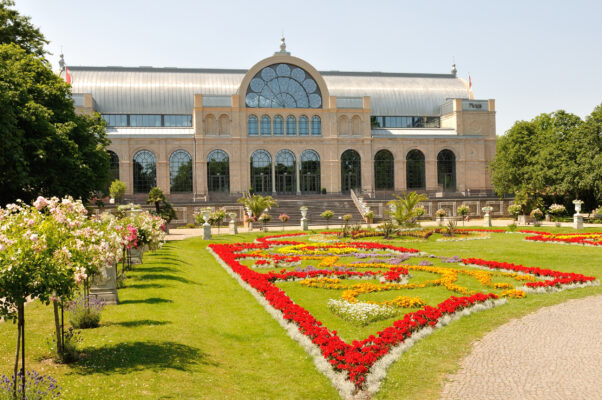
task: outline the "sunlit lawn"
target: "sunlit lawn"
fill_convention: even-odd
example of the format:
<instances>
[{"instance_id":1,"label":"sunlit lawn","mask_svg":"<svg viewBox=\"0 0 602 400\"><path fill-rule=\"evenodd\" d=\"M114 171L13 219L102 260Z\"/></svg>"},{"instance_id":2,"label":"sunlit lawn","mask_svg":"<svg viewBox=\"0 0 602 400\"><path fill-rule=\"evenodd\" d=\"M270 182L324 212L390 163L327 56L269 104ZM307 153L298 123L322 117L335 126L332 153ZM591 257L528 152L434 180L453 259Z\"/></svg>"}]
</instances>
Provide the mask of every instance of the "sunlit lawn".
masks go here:
<instances>
[{"instance_id":1,"label":"sunlit lawn","mask_svg":"<svg viewBox=\"0 0 602 400\"><path fill-rule=\"evenodd\" d=\"M317 371L311 359L299 345L290 338L271 316L223 270L205 249L207 243L200 239L172 242L154 254L145 255L144 263L130 272L127 287L119 292L121 305L106 307L100 328L82 331L84 357L73 365L57 365L47 360L50 355L46 342L51 337L53 326L51 308L35 302L26 307L27 356L28 367L51 374L60 382L65 399L239 399L243 398L276 399L336 399L338 395L327 378ZM444 377L455 370L459 362L471 349L470 343L500 324L539 308L573 298L602 293L600 286L549 294L532 295L497 308L465 317L419 342L392 365L377 398L398 399L437 399ZM393 240L388 243L415 248L438 255L483 258L582 273L600 278L602 248L524 242L522 234L493 234L492 239L460 242L410 241ZM390 324L392 320L383 321L361 328L342 322L322 306L328 298L339 298L340 292L321 289L300 288L296 283L281 283L300 302L328 326L336 324L345 340L364 336ZM0 323L0 372L7 374L12 370L17 327L10 323ZM415 293L430 303L453 294L447 291L423 290ZM253 240L258 234L222 235L213 240L221 243ZM427 279L419 273L412 273L416 279ZM565 229L548 229L548 231L572 231Z\"/></svg>"}]
</instances>

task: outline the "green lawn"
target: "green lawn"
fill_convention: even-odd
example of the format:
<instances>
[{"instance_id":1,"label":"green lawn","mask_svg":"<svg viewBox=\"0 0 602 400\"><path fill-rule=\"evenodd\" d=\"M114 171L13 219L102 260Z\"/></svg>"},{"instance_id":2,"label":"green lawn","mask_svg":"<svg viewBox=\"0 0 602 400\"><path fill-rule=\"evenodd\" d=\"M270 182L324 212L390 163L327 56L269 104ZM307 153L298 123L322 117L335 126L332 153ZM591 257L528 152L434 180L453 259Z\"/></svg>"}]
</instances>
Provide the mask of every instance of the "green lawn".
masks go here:
<instances>
[{"instance_id":1,"label":"green lawn","mask_svg":"<svg viewBox=\"0 0 602 400\"><path fill-rule=\"evenodd\" d=\"M82 331L84 358L72 365L57 365L47 360L50 354L45 341L52 336L52 309L36 302L26 306L27 357L28 367L51 374L60 382L64 399L238 399L242 398L275 399L335 399L339 396L328 379L316 370L311 359L300 346L286 335L284 331L253 297L229 276L205 249L207 242L200 239L191 239L181 242L172 242L156 253L145 255L144 263L130 272L127 287L119 292L121 305L106 307L100 328ZM472 342L497 326L541 307L580 297L602 293L600 286L551 294L530 295L525 299L511 300L509 304L463 318L417 343L390 368L377 399L436 399L446 375L454 371L462 357L470 352ZM439 255L483 258L582 273L602 278L600 263L602 248L559 245L523 241L524 234L511 235L493 235L492 239L461 242L395 241L389 243L419 249ZM0 372L7 373L12 370L17 327L11 323L0 323ZM222 235L213 240L220 243L253 240L258 234L236 236Z\"/></svg>"}]
</instances>

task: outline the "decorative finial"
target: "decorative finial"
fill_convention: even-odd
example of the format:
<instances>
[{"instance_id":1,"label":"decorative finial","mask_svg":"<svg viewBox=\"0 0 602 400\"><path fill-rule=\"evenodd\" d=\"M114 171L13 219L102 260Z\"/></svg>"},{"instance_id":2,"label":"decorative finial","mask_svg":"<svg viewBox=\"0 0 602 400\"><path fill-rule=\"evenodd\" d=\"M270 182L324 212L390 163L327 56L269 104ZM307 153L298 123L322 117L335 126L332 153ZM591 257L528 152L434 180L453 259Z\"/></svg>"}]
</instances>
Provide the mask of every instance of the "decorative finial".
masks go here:
<instances>
[{"instance_id":1,"label":"decorative finial","mask_svg":"<svg viewBox=\"0 0 602 400\"><path fill-rule=\"evenodd\" d=\"M455 62L455 57L453 57L452 60L452 68L451 72L454 77L457 75L457 70Z\"/></svg>"},{"instance_id":2,"label":"decorative finial","mask_svg":"<svg viewBox=\"0 0 602 400\"><path fill-rule=\"evenodd\" d=\"M64 56L61 50L60 58L59 62L60 72L63 72L65 69L65 65Z\"/></svg>"},{"instance_id":3,"label":"decorative finial","mask_svg":"<svg viewBox=\"0 0 602 400\"><path fill-rule=\"evenodd\" d=\"M280 47L280 51L274 53L274 55L285 55L290 56L290 51L289 53L286 49L285 37L283 32L280 42L281 40Z\"/></svg>"}]
</instances>

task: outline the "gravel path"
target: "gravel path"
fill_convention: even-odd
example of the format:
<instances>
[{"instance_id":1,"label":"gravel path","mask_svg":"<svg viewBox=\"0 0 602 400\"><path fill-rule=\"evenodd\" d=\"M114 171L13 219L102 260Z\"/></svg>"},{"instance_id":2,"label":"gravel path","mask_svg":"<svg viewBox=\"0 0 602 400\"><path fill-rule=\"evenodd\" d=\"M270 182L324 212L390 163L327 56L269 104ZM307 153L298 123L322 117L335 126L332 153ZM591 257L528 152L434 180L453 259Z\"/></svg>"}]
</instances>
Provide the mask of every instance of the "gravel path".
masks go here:
<instances>
[{"instance_id":1,"label":"gravel path","mask_svg":"<svg viewBox=\"0 0 602 400\"><path fill-rule=\"evenodd\" d=\"M594 296L544 308L519 320L513 320L490 333L474 345L472 353L461 362L461 368L444 386L442 400L456 400L485 399L489 400L506 399L585 400L602 399L602 296Z\"/></svg>"}]
</instances>

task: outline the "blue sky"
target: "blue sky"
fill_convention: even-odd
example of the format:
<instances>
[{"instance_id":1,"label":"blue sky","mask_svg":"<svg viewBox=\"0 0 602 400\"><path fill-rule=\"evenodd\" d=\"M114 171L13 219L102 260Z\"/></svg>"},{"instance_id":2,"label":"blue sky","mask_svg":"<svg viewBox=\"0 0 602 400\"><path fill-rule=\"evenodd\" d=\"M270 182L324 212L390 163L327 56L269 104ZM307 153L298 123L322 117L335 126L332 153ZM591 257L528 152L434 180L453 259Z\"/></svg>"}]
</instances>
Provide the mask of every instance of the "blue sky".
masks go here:
<instances>
[{"instance_id":1,"label":"blue sky","mask_svg":"<svg viewBox=\"0 0 602 400\"><path fill-rule=\"evenodd\" d=\"M16 0L16 7L22 14L29 15L50 41L51 60L55 67L62 47L68 65L227 68L248 68L277 50L282 31L292 55L305 59L320 70L447 73L455 56L459 76L465 78L471 73L475 98L495 98L497 105L497 132L502 135L517 120L530 119L541 113L563 109L583 117L602 101L602 1L590 1L393 1L231 1L77 0Z\"/></svg>"}]
</instances>

